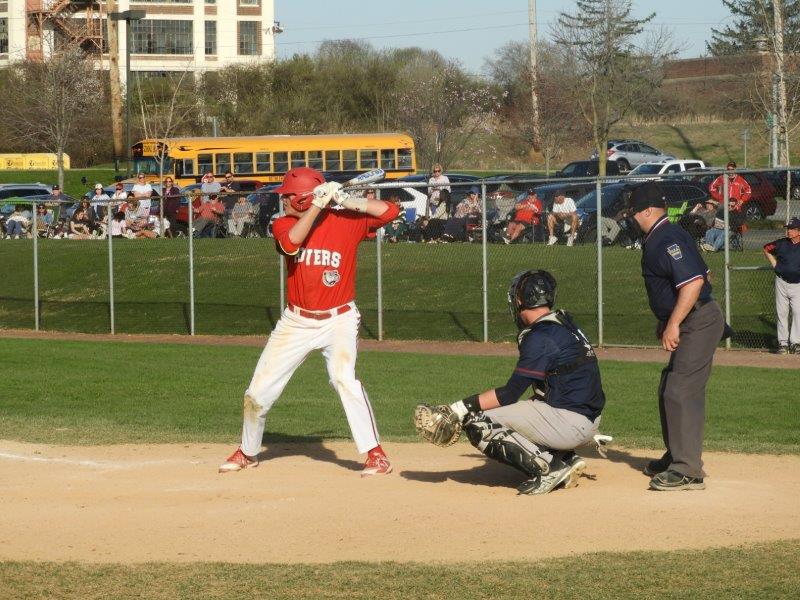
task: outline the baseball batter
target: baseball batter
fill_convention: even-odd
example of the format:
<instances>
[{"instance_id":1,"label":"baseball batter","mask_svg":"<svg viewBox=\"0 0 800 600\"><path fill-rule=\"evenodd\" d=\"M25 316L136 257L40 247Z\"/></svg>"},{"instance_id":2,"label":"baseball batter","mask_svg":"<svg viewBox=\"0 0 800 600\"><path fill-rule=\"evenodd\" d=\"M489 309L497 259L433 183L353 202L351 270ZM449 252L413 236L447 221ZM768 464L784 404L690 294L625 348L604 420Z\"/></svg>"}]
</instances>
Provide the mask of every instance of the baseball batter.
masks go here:
<instances>
[{"instance_id":1,"label":"baseball batter","mask_svg":"<svg viewBox=\"0 0 800 600\"><path fill-rule=\"evenodd\" d=\"M285 258L288 270L288 304L262 352L244 399L242 445L218 468L221 473L257 466L267 413L281 394L295 370L313 350L321 350L326 362L330 382L339 395L358 451L368 455L361 476L390 473L392 468L380 444L373 411L364 388L355 375L360 314L354 302L358 244L371 232L392 221L399 213L396 205L378 200L346 195L337 182L326 183L322 174L314 169L299 167L286 172L282 185L274 190L280 194L286 215L276 220L273 229L277 249Z\"/></svg>"}]
</instances>

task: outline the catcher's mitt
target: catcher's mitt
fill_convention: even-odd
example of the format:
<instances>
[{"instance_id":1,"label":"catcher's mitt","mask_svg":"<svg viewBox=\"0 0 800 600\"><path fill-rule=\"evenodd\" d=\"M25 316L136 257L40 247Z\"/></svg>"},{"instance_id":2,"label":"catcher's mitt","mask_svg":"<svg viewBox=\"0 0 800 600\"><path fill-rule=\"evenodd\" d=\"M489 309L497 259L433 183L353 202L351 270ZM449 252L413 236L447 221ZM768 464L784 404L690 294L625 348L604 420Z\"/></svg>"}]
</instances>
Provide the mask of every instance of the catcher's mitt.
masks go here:
<instances>
[{"instance_id":1,"label":"catcher's mitt","mask_svg":"<svg viewBox=\"0 0 800 600\"><path fill-rule=\"evenodd\" d=\"M462 424L459 418L448 405L431 406L426 404L419 404L414 411L414 424L419 436L437 446L444 447L452 445L459 439L462 429Z\"/></svg>"}]
</instances>

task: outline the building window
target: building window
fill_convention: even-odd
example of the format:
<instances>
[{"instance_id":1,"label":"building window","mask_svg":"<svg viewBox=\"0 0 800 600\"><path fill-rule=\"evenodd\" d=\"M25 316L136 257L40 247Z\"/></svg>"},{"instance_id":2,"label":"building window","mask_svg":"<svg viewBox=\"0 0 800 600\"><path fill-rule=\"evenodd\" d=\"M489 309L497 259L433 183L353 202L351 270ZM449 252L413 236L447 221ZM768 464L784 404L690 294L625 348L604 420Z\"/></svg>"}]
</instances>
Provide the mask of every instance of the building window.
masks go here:
<instances>
[{"instance_id":1,"label":"building window","mask_svg":"<svg viewBox=\"0 0 800 600\"><path fill-rule=\"evenodd\" d=\"M198 174L205 174L209 172L213 172L212 154L198 154L197 161L198 159Z\"/></svg>"},{"instance_id":2,"label":"building window","mask_svg":"<svg viewBox=\"0 0 800 600\"><path fill-rule=\"evenodd\" d=\"M325 151L325 169L331 171L337 171L341 170L340 151L337 150L333 151Z\"/></svg>"},{"instance_id":3,"label":"building window","mask_svg":"<svg viewBox=\"0 0 800 600\"><path fill-rule=\"evenodd\" d=\"M217 55L217 34L216 21L205 21L205 55Z\"/></svg>"},{"instance_id":4,"label":"building window","mask_svg":"<svg viewBox=\"0 0 800 600\"><path fill-rule=\"evenodd\" d=\"M412 150L407 148L398 149L398 169L406 169L410 170L412 167L412 163L413 159Z\"/></svg>"},{"instance_id":5,"label":"building window","mask_svg":"<svg viewBox=\"0 0 800 600\"><path fill-rule=\"evenodd\" d=\"M215 173L221 175L231 170L231 154L227 153L221 154L215 154Z\"/></svg>"},{"instance_id":6,"label":"building window","mask_svg":"<svg viewBox=\"0 0 800 600\"><path fill-rule=\"evenodd\" d=\"M274 152L273 157L274 171L280 173L286 172L288 169L288 152Z\"/></svg>"},{"instance_id":7,"label":"building window","mask_svg":"<svg viewBox=\"0 0 800 600\"><path fill-rule=\"evenodd\" d=\"M315 169L319 170L323 170L323 166L322 151L308 151L308 166Z\"/></svg>"},{"instance_id":8,"label":"building window","mask_svg":"<svg viewBox=\"0 0 800 600\"><path fill-rule=\"evenodd\" d=\"M187 4L191 4L193 0L136 0L136 3L157 3L161 4L164 3Z\"/></svg>"},{"instance_id":9,"label":"building window","mask_svg":"<svg viewBox=\"0 0 800 600\"><path fill-rule=\"evenodd\" d=\"M395 150L380 150L380 168L387 170L395 170Z\"/></svg>"},{"instance_id":10,"label":"building window","mask_svg":"<svg viewBox=\"0 0 800 600\"><path fill-rule=\"evenodd\" d=\"M4 54L8 53L9 49L8 28L8 19L4 17L0 19L0 54Z\"/></svg>"},{"instance_id":11,"label":"building window","mask_svg":"<svg viewBox=\"0 0 800 600\"><path fill-rule=\"evenodd\" d=\"M260 0L239 0L239 5L242 6L258 6L260 2Z\"/></svg>"},{"instance_id":12,"label":"building window","mask_svg":"<svg viewBox=\"0 0 800 600\"><path fill-rule=\"evenodd\" d=\"M238 55L260 55L260 22L256 21L241 21L238 24L239 30Z\"/></svg>"},{"instance_id":13,"label":"building window","mask_svg":"<svg viewBox=\"0 0 800 600\"><path fill-rule=\"evenodd\" d=\"M342 153L343 162L342 163L342 169L345 171L353 171L357 170L357 150L343 150Z\"/></svg>"},{"instance_id":14,"label":"building window","mask_svg":"<svg viewBox=\"0 0 800 600\"><path fill-rule=\"evenodd\" d=\"M209 4L213 5L216 4L216 0L205 0L205 4Z\"/></svg>"},{"instance_id":15,"label":"building window","mask_svg":"<svg viewBox=\"0 0 800 600\"><path fill-rule=\"evenodd\" d=\"M360 165L361 169L373 169L378 167L377 161L377 150L360 150Z\"/></svg>"},{"instance_id":16,"label":"building window","mask_svg":"<svg viewBox=\"0 0 800 600\"><path fill-rule=\"evenodd\" d=\"M270 153L256 153L256 171L260 173L267 173L271 171L271 157Z\"/></svg>"},{"instance_id":17,"label":"building window","mask_svg":"<svg viewBox=\"0 0 800 600\"><path fill-rule=\"evenodd\" d=\"M131 21L132 43L131 52L135 54L193 54L193 23L189 20L146 20Z\"/></svg>"},{"instance_id":18,"label":"building window","mask_svg":"<svg viewBox=\"0 0 800 600\"><path fill-rule=\"evenodd\" d=\"M249 153L233 153L234 163L234 173L239 174L249 174L253 173L253 154Z\"/></svg>"}]
</instances>

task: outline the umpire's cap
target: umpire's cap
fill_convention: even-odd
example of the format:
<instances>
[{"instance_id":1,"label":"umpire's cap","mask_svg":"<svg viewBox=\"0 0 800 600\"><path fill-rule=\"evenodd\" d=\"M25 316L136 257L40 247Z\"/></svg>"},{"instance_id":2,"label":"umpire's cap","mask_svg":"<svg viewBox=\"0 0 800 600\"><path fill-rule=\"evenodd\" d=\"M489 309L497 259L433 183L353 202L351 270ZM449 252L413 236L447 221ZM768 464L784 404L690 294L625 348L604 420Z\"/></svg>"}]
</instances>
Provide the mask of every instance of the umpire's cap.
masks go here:
<instances>
[{"instance_id":1,"label":"umpire's cap","mask_svg":"<svg viewBox=\"0 0 800 600\"><path fill-rule=\"evenodd\" d=\"M662 189L656 182L648 181L637 186L633 189L627 204L628 209L634 214L651 207L662 208L666 208L666 201Z\"/></svg>"}]
</instances>

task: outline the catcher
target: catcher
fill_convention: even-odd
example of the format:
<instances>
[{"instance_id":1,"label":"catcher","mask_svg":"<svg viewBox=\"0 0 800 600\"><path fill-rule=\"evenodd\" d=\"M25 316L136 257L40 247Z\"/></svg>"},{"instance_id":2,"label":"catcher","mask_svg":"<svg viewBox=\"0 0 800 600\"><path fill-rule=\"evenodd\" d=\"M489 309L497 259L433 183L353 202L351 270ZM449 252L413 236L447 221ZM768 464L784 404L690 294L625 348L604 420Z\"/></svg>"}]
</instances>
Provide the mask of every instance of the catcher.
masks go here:
<instances>
[{"instance_id":1,"label":"catcher","mask_svg":"<svg viewBox=\"0 0 800 600\"><path fill-rule=\"evenodd\" d=\"M449 405L430 406L425 404L416 406L414 418L418 433L425 439L439 446L447 446L455 442L463 429L472 445L488 456L523 472L527 479L517 488L520 494L545 494L559 487L573 488L586 467L585 461L574 452L575 448L594 441L602 453L602 445L612 438L598 434L600 415L605 403L598 363L590 342L565 311L553 311L557 282L548 271L531 270L517 274L511 283L508 293L509 308L520 331L518 336L519 358L512 375L504 386L473 395ZM519 400L530 386L534 390L531 398Z\"/></svg>"}]
</instances>

